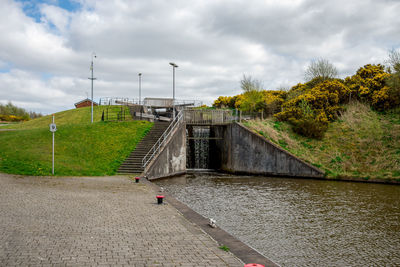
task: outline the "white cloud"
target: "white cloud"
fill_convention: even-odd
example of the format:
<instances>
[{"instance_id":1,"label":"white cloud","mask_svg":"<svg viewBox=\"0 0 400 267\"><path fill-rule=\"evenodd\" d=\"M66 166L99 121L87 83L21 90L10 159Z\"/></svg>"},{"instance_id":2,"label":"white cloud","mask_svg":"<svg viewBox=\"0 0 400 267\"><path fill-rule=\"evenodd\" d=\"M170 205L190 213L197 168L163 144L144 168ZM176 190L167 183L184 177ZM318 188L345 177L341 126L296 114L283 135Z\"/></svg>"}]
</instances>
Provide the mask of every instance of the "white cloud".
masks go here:
<instances>
[{"instance_id":1,"label":"white cloud","mask_svg":"<svg viewBox=\"0 0 400 267\"><path fill-rule=\"evenodd\" d=\"M9 68L10 72L0 73L0 102L9 100L20 103L23 107L48 113L73 107L73 103L84 97L90 91L89 68L92 50L99 56L95 61L95 98L102 96L137 97L138 71L143 73L143 96L172 97L172 70L168 63L174 60L179 66L177 73L177 97L204 100L209 104L220 95L232 95L240 93L239 82L243 74L251 75L262 81L267 89L293 85L303 80L303 72L310 60L321 57L326 58L335 64L343 77L353 73L363 64L384 62L388 48L399 47L400 25L400 3L396 1L355 0L351 1L291 0L247 1L241 0L195 1L173 0L167 2L158 0L140 1L117 0L111 1L80 0L81 8L72 12L48 3L38 5L41 16L39 22L25 14L21 3L10 0L3 0L0 12L0 69Z\"/></svg>"},{"instance_id":2,"label":"white cloud","mask_svg":"<svg viewBox=\"0 0 400 267\"><path fill-rule=\"evenodd\" d=\"M61 34L66 32L68 30L70 18L70 14L67 10L57 7L53 5L43 4L40 9L41 13L43 14L42 21L47 24L49 28L53 28L52 27L53 24L57 31L61 33Z\"/></svg>"}]
</instances>

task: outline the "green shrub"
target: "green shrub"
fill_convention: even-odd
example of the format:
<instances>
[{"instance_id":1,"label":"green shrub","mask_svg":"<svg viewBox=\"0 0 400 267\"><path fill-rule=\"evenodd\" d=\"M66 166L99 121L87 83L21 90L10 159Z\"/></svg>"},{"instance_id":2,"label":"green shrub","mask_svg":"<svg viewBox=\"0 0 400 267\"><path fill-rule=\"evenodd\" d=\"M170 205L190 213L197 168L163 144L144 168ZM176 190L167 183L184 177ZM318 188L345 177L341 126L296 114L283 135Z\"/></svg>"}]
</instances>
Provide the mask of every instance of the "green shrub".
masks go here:
<instances>
[{"instance_id":1,"label":"green shrub","mask_svg":"<svg viewBox=\"0 0 400 267\"><path fill-rule=\"evenodd\" d=\"M304 136L314 138L321 139L326 131L328 127L328 120L322 115L324 114L321 114L316 117L305 117L298 119L292 119L288 121L293 125L293 129L295 132Z\"/></svg>"}]
</instances>

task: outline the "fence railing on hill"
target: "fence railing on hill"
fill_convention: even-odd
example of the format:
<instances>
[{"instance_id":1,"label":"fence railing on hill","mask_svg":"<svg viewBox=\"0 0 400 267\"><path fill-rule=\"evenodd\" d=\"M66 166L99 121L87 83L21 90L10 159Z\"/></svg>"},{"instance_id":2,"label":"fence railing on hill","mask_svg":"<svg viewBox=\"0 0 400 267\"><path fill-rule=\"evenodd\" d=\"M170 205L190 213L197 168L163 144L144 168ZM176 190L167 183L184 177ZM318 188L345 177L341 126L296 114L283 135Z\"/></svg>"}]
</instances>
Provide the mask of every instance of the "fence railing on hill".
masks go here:
<instances>
[{"instance_id":1,"label":"fence railing on hill","mask_svg":"<svg viewBox=\"0 0 400 267\"><path fill-rule=\"evenodd\" d=\"M245 120L249 120L262 119L266 118L266 114L263 112L247 112L239 111L237 112L239 120L240 121Z\"/></svg>"},{"instance_id":2,"label":"fence railing on hill","mask_svg":"<svg viewBox=\"0 0 400 267\"><path fill-rule=\"evenodd\" d=\"M108 106L103 109L102 114L101 120L104 121L121 121L132 120L132 117L129 110L127 106Z\"/></svg>"}]
</instances>

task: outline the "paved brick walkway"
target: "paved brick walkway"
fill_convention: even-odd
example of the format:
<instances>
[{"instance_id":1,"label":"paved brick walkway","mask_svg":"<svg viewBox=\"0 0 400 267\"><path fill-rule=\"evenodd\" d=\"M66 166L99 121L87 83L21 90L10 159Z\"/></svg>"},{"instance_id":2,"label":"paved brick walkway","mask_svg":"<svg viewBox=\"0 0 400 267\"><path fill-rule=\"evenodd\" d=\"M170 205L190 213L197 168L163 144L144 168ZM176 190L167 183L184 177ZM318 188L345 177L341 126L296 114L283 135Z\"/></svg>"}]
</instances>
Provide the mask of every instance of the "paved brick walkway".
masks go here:
<instances>
[{"instance_id":1,"label":"paved brick walkway","mask_svg":"<svg viewBox=\"0 0 400 267\"><path fill-rule=\"evenodd\" d=\"M215 241L184 218L170 205L156 205L155 193L147 184L136 184L125 177L56 178L15 176L0 173L0 266L135 266L244 266L235 256L219 249Z\"/></svg>"}]
</instances>

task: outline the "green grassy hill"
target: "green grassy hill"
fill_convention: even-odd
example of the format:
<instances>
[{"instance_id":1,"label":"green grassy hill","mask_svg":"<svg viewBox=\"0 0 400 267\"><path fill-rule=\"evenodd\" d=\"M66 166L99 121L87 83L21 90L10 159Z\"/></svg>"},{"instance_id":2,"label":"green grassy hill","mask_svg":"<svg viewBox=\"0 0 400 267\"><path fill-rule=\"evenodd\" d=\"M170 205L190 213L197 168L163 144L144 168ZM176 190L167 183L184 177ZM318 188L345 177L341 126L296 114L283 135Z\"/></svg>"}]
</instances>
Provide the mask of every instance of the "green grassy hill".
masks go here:
<instances>
[{"instance_id":1,"label":"green grassy hill","mask_svg":"<svg viewBox=\"0 0 400 267\"><path fill-rule=\"evenodd\" d=\"M246 126L304 160L325 171L328 178L362 178L366 180L371 179L394 179L400 181L400 109L398 108L385 113L377 113L368 106L357 102L348 105L343 113L337 121L331 124L323 139L319 140L307 138L294 133L288 124L277 121L271 118L263 121L254 121L244 122Z\"/></svg>"},{"instance_id":2,"label":"green grassy hill","mask_svg":"<svg viewBox=\"0 0 400 267\"><path fill-rule=\"evenodd\" d=\"M119 166L150 129L153 124L149 122L139 121L111 122L101 122L103 106L94 107L94 124L90 123L90 107L63 111L55 114L55 121L58 130L55 134L55 175L111 175L115 174ZM48 128L53 118L49 115L23 123L3 126L0 129L11 128L16 131L0 131L0 171L8 173L32 175L50 175L52 163L52 135Z\"/></svg>"}]
</instances>

